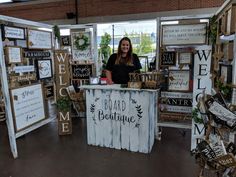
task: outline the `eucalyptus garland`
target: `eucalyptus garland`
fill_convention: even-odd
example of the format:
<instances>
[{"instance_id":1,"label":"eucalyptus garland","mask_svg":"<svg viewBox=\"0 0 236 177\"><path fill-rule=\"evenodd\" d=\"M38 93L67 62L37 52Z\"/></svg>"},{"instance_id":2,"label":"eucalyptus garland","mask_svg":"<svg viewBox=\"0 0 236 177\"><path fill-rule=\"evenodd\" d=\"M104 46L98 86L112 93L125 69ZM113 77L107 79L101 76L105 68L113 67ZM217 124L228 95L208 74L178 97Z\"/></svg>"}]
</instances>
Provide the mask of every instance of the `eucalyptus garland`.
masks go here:
<instances>
[{"instance_id":1,"label":"eucalyptus garland","mask_svg":"<svg viewBox=\"0 0 236 177\"><path fill-rule=\"evenodd\" d=\"M81 50L82 50L82 51L87 49L90 44L89 43L89 38L85 35L83 34L75 37L74 46L75 44L76 49Z\"/></svg>"}]
</instances>

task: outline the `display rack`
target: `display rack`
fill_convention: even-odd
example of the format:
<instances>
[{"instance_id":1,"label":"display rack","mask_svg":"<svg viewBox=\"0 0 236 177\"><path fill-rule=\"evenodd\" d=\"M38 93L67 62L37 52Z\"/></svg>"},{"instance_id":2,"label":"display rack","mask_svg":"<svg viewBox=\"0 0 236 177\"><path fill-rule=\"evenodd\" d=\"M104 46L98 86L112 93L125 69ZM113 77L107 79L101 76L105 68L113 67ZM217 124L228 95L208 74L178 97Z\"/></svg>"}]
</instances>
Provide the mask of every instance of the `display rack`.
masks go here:
<instances>
[{"instance_id":1,"label":"display rack","mask_svg":"<svg viewBox=\"0 0 236 177\"><path fill-rule=\"evenodd\" d=\"M4 53L3 39L2 36L5 36L1 33L4 31L0 31L0 60L1 74L0 72L1 78L1 89L3 94L3 98L5 106L6 114L6 120L7 126L10 145L11 151L13 155L14 159L18 157L17 145L16 140L17 138L30 132L50 122L56 118L56 116L52 114L50 114L46 115L47 109L46 111L45 109L45 113L46 117L43 119L39 121L32 124L27 125L21 129L17 130L16 123L16 116L17 115L13 116L14 113L12 105L13 104L11 99L10 92L10 88L12 88L12 85L9 85L8 78L8 72L9 68L7 67L5 62L6 60ZM37 29L41 28L39 31L43 28L47 28L48 30L52 30L52 26L47 24L40 23L26 20L16 18L0 15L0 18L1 24L6 24L13 27L17 26L19 30L23 29L23 31L29 28L39 30ZM48 49L52 49L51 47L52 39L52 35L51 38L47 38L48 42L49 42L50 48L46 48ZM26 39L24 36L25 44L21 44L22 45L26 45L27 47ZM23 32L24 33L18 33L23 35L21 36L27 35ZM11 89L11 93L12 92L17 90ZM36 83L36 87L40 85L38 81L38 85ZM18 44L14 44L10 46L18 45L20 44ZM43 92L43 86L40 86L41 87ZM45 107L47 106L48 108L48 105L44 105ZM42 92L42 98L43 96L44 92L43 94Z\"/></svg>"}]
</instances>

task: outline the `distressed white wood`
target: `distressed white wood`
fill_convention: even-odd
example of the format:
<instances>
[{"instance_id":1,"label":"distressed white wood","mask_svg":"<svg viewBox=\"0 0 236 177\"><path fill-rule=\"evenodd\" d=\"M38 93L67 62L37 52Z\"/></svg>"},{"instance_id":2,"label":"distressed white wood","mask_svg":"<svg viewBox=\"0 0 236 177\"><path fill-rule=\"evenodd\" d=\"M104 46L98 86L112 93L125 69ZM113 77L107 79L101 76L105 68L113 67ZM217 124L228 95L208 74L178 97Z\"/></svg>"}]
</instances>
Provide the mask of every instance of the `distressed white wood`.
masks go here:
<instances>
[{"instance_id":1,"label":"distressed white wood","mask_svg":"<svg viewBox=\"0 0 236 177\"><path fill-rule=\"evenodd\" d=\"M118 85L107 86L93 85L84 85L79 88L86 89L87 125L87 134L88 144L93 145L118 149L124 149L135 152L149 153L151 150L154 143L154 136L156 127L157 105L157 98L158 90L144 90L136 89L122 88ZM123 121L123 117L131 121ZM138 120L138 114L141 117Z\"/></svg>"},{"instance_id":2,"label":"distressed white wood","mask_svg":"<svg viewBox=\"0 0 236 177\"><path fill-rule=\"evenodd\" d=\"M193 109L196 107L198 100L202 95L203 91L207 94L211 93L212 86L212 82L210 72L211 60L212 50L212 46L204 45L202 46L196 47L196 52L194 55L194 71L193 82L194 80L193 87ZM195 148L197 144L197 139L205 137L204 136L205 132L204 125L202 124L198 124L193 121L192 122L192 131L191 146L191 150Z\"/></svg>"}]
</instances>

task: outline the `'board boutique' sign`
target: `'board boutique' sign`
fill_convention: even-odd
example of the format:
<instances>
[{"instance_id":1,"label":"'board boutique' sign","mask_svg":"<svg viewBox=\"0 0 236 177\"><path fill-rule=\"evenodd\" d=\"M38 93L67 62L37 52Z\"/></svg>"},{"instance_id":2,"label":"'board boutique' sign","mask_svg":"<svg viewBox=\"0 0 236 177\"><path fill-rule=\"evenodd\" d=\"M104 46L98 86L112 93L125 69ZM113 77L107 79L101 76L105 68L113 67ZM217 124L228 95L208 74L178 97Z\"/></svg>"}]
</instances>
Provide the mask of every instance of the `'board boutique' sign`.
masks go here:
<instances>
[{"instance_id":1,"label":"'board boutique' sign","mask_svg":"<svg viewBox=\"0 0 236 177\"><path fill-rule=\"evenodd\" d=\"M121 99L117 99L99 98L95 98L95 104L91 104L90 107L90 112L92 113L94 122L97 123L98 121L101 122L111 120L111 121L120 122L124 125L129 124L133 126L134 127L138 127L140 124L140 119L142 119L142 105L138 104L136 100L132 99L129 101L132 103L127 103L125 100ZM133 107L132 110L135 110L131 113L127 110L132 108L129 106Z\"/></svg>"}]
</instances>

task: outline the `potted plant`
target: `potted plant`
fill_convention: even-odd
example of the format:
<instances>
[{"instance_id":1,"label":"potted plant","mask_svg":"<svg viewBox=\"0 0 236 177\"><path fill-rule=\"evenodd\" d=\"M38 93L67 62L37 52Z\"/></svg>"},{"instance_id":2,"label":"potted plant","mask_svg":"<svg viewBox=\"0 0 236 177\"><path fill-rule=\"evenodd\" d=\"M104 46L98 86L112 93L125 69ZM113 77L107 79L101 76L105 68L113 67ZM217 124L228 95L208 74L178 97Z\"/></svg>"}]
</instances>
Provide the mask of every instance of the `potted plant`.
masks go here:
<instances>
[{"instance_id":1,"label":"potted plant","mask_svg":"<svg viewBox=\"0 0 236 177\"><path fill-rule=\"evenodd\" d=\"M71 108L71 101L69 97L62 97L58 99L56 103L56 105L57 109L61 112L65 112L63 113L68 112L69 112Z\"/></svg>"}]
</instances>

